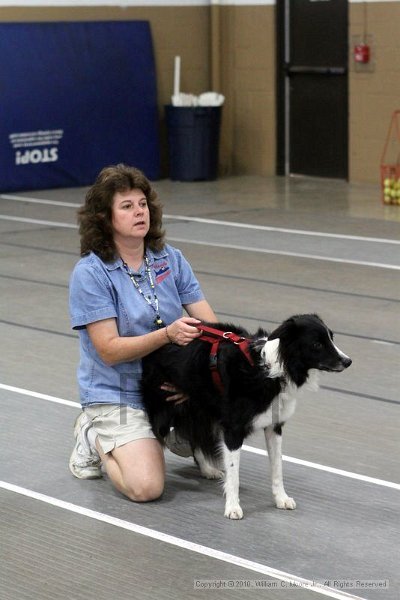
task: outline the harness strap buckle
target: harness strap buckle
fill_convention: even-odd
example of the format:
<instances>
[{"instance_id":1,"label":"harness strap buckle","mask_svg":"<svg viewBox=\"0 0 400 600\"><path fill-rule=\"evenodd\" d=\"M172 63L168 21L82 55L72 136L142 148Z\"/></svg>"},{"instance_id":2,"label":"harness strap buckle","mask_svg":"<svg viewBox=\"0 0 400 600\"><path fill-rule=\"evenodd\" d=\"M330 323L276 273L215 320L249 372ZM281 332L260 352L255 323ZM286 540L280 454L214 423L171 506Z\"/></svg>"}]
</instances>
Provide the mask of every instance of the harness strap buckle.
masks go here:
<instances>
[{"instance_id":1,"label":"harness strap buckle","mask_svg":"<svg viewBox=\"0 0 400 600\"><path fill-rule=\"evenodd\" d=\"M228 340L238 346L251 366L255 366L249 348L249 340L232 332L224 332L202 324L201 324L196 327L203 333L198 339L208 342L212 345L209 356L209 364L213 381L216 387L222 395L224 392L224 388L220 374L218 370L218 351L219 345L222 339Z\"/></svg>"}]
</instances>

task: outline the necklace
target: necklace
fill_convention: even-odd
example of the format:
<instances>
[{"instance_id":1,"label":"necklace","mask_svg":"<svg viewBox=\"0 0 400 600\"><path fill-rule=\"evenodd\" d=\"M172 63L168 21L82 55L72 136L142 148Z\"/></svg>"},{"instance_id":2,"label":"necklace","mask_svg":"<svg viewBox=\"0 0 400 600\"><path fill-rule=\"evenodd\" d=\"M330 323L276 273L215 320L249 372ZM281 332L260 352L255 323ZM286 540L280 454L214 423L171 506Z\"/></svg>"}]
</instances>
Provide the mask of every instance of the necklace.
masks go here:
<instances>
[{"instance_id":1,"label":"necklace","mask_svg":"<svg viewBox=\"0 0 400 600\"><path fill-rule=\"evenodd\" d=\"M134 274L129 267L126 262L121 259L125 270L130 278L134 286L139 293L152 308L154 310L156 317L155 315L154 323L158 329L164 327L164 323L159 313L159 301L156 292L155 285L151 271L150 266L147 255L144 255L145 267L146 274L152 293L152 298L145 295L141 287Z\"/></svg>"}]
</instances>

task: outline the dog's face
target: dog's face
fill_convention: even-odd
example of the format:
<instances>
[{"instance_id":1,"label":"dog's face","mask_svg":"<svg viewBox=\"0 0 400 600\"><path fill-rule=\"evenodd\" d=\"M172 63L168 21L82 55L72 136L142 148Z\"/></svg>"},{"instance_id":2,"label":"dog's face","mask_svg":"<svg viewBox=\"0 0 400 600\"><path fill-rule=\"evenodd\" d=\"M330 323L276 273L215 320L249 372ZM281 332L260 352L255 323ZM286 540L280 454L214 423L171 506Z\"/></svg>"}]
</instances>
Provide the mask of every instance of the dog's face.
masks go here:
<instances>
[{"instance_id":1,"label":"dog's face","mask_svg":"<svg viewBox=\"0 0 400 600\"><path fill-rule=\"evenodd\" d=\"M347 368L351 365L352 360L337 347L333 341L333 333L317 315L303 315L294 318L297 331L297 341L302 359L304 363L307 367L330 372L340 372Z\"/></svg>"},{"instance_id":2,"label":"dog's face","mask_svg":"<svg viewBox=\"0 0 400 600\"><path fill-rule=\"evenodd\" d=\"M331 372L339 372L349 367L352 363L351 359L334 344L332 332L317 315L306 314L292 317L283 322L269 337L261 353L264 361L268 366L272 377L279 377L286 371L294 382L298 385L303 385L308 375L309 370L313 369Z\"/></svg>"}]
</instances>

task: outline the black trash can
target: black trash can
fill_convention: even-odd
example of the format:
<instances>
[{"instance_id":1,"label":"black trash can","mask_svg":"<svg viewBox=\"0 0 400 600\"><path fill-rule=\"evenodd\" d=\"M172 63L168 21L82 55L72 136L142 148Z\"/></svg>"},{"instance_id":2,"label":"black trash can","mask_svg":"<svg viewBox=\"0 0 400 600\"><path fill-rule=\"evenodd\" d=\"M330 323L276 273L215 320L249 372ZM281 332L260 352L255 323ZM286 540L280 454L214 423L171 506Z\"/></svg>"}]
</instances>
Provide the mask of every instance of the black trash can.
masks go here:
<instances>
[{"instance_id":1,"label":"black trash can","mask_svg":"<svg viewBox=\"0 0 400 600\"><path fill-rule=\"evenodd\" d=\"M177 107L168 104L165 108L169 153L170 175L171 180L185 181L212 180L217 179L220 130L222 107Z\"/></svg>"}]
</instances>

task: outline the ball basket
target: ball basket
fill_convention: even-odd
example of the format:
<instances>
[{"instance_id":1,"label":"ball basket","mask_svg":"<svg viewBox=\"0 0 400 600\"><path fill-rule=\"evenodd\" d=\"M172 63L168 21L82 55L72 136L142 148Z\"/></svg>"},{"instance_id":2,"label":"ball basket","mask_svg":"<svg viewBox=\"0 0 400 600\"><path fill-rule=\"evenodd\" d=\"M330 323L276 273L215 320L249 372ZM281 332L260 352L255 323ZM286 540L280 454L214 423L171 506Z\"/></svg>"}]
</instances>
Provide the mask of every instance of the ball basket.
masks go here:
<instances>
[{"instance_id":1,"label":"ball basket","mask_svg":"<svg viewBox=\"0 0 400 600\"><path fill-rule=\"evenodd\" d=\"M384 147L382 155L380 168L381 186L381 192L382 202L387 205L396 205L400 206L400 110L395 110L392 115Z\"/></svg>"}]
</instances>

